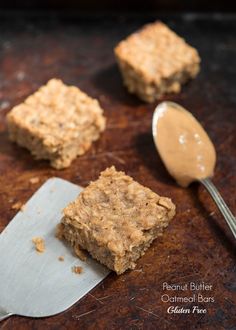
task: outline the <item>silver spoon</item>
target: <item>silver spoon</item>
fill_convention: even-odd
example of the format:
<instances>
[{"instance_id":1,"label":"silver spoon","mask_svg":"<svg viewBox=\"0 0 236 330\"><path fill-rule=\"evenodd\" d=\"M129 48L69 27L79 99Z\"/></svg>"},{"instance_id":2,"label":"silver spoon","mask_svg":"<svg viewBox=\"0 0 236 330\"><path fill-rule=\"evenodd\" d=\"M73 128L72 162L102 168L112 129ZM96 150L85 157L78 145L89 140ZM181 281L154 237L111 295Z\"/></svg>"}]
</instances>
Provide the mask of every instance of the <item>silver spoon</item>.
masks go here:
<instances>
[{"instance_id":1,"label":"silver spoon","mask_svg":"<svg viewBox=\"0 0 236 330\"><path fill-rule=\"evenodd\" d=\"M162 147L164 144L164 149L162 148L160 147L159 138L160 130L157 125L160 125L160 118L164 118L163 117L165 110L171 111L172 108L177 114L176 110L181 112L181 116L186 115L191 122L197 125L197 127L204 131L201 133L209 140L206 140L210 147L214 149L213 145L210 140L206 133L194 117L185 109L176 103L167 101L159 104L156 108L153 115L152 124L152 132L155 145L158 152L168 171L178 182L178 178L176 178L175 171L171 169L171 165L173 166L173 162L169 165L168 161L171 162L164 156L168 155L167 148L164 154L162 150L165 150L165 145L166 144L162 143ZM236 239L236 220L235 218L211 180L209 176L204 176L204 170L202 176L198 177L192 177L187 184L181 185L186 187L186 186L193 181L197 181L201 182L210 194L215 202L227 223ZM184 142L180 138L179 141L175 141L177 146L172 152L174 152L175 156L179 156L179 164L181 169L181 161L183 166L182 168L186 167L184 156L188 155L185 147L185 155L181 153L182 146L180 144ZM191 142L194 148L194 136L191 137L191 133L189 133L189 126L186 126L187 132L187 137L192 138ZM172 137L171 136L172 132L168 131L169 132L164 132L164 137L168 137L167 138L170 143ZM184 124L180 120L181 126L179 131L184 128ZM199 142L196 139L196 147ZM173 125L174 120L172 124L172 129L174 129ZM176 137L175 133L175 129L173 136ZM205 158L206 158L206 153L204 154ZM178 149L178 143L180 148ZM170 130L171 126L168 127ZM180 153L178 155L178 150ZM163 126L162 131L163 133Z\"/></svg>"}]
</instances>

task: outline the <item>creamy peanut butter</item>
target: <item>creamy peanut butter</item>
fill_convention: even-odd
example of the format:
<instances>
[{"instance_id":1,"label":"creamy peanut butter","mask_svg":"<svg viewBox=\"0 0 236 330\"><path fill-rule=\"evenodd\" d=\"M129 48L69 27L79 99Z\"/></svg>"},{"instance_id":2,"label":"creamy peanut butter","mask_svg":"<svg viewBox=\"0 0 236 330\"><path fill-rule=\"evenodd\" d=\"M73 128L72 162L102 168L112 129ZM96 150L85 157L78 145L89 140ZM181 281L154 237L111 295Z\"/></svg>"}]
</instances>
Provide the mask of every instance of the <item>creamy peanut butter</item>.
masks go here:
<instances>
[{"instance_id":1,"label":"creamy peanut butter","mask_svg":"<svg viewBox=\"0 0 236 330\"><path fill-rule=\"evenodd\" d=\"M208 177L213 176L216 159L216 154L215 149L210 139L205 131L198 121L194 118L192 114L177 104L170 102L163 102L156 109L153 119L153 132L155 144L164 163L170 175L174 177L178 184L184 187L188 186L191 182Z\"/></svg>"}]
</instances>

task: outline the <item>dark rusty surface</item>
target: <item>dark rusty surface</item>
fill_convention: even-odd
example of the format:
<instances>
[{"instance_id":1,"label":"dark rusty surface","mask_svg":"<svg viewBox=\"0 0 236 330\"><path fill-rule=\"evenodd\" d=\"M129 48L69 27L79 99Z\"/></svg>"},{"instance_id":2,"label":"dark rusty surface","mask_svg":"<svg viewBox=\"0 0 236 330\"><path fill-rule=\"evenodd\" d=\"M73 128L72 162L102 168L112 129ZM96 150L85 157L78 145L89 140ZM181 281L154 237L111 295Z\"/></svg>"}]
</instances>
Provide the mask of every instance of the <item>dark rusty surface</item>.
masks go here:
<instances>
[{"instance_id":1,"label":"dark rusty surface","mask_svg":"<svg viewBox=\"0 0 236 330\"><path fill-rule=\"evenodd\" d=\"M236 321L236 288L235 243L225 223L208 194L196 184L187 189L179 188L167 174L156 153L150 132L152 114L155 105L146 105L127 93L122 86L121 79L115 63L112 48L121 39L144 23L154 20L157 16L128 16L95 18L67 17L25 17L9 16L2 13L0 21L0 207L0 231L4 228L16 213L10 206L17 201L25 202L45 180L53 176L61 177L84 186L91 180L96 179L100 171L113 164L120 170L124 170L138 181L162 195L170 196L177 205L177 214L162 238L156 241L138 263L136 270L117 277L114 273L69 310L57 316L43 319L33 319L15 316L1 323L0 328L5 329L203 329L235 329ZM214 182L232 210L236 214L235 189L236 157L235 153L236 103L236 17L187 15L162 18L172 27L198 49L202 58L202 67L200 75L183 89L183 93L167 98L180 103L193 112L209 133L216 146L218 158ZM76 85L92 96L98 98L104 108L108 120L107 129L102 137L87 154L74 161L71 167L62 171L51 169L46 162L33 160L29 153L8 141L4 116L10 108L18 103L52 77L59 77L67 83ZM192 281L209 283L214 289L207 293L202 291L202 295L214 297L215 303L197 303L199 307L207 307L207 315L166 314L167 307L171 305L188 307L194 304L172 303L161 303L163 282L184 284ZM40 182L34 185L29 183L29 179L36 176L40 177ZM188 292L178 294L189 296L193 293ZM179 292L170 292L171 297Z\"/></svg>"}]
</instances>

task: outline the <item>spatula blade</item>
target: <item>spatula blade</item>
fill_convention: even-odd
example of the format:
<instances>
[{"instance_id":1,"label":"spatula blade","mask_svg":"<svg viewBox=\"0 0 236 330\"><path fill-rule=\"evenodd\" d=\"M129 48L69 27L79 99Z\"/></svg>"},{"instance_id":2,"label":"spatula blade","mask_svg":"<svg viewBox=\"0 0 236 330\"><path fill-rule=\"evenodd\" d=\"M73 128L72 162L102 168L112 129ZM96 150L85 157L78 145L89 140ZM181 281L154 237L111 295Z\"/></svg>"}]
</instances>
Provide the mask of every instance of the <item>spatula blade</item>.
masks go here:
<instances>
[{"instance_id":1,"label":"spatula blade","mask_svg":"<svg viewBox=\"0 0 236 330\"><path fill-rule=\"evenodd\" d=\"M91 258L84 263L74 256L70 248L64 243L55 237L55 227L59 223L62 216L61 210L71 201L74 200L82 190L82 188L67 181L57 178L52 178L47 181L32 197L26 204L24 210L18 213L0 235L0 308L12 313L25 316L38 317L44 317L53 315L62 312L74 304L108 275L109 270ZM38 236L44 238L46 249L44 253L37 253L31 239ZM76 274L72 272L72 266L81 266L83 270L82 274ZM64 256L64 262L58 260L58 256Z\"/></svg>"}]
</instances>

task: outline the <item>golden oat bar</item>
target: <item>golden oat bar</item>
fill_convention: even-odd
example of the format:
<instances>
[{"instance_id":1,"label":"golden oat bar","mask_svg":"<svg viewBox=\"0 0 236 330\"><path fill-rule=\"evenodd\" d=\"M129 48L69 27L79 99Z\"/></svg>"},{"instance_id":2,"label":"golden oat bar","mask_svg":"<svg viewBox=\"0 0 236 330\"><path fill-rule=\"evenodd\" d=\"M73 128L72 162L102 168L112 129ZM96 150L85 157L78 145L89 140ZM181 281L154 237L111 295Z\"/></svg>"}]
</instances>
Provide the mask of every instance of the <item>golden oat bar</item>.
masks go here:
<instances>
[{"instance_id":1,"label":"golden oat bar","mask_svg":"<svg viewBox=\"0 0 236 330\"><path fill-rule=\"evenodd\" d=\"M61 169L69 166L73 160L79 155L83 155L90 147L93 141L97 140L104 129L106 121L103 115L103 110L96 99L92 99L78 88L74 86L67 86L61 80L55 79L51 79L46 85L41 87L37 92L30 96L22 103L14 107L7 116L7 120L10 139L20 145L29 149L36 159L48 159L53 168Z\"/></svg>"},{"instance_id":2,"label":"golden oat bar","mask_svg":"<svg viewBox=\"0 0 236 330\"><path fill-rule=\"evenodd\" d=\"M64 210L64 214L59 228L60 232L60 236L68 240L76 252L81 248L88 251L93 257L109 268L120 274L129 269L134 269L136 260L141 257L156 237L162 234L163 230L168 224L175 214L175 206L169 198L161 197L149 189L136 182L129 176L122 172L116 171L114 166L101 172L99 179L93 182L78 196L76 200L68 205Z\"/></svg>"},{"instance_id":3,"label":"golden oat bar","mask_svg":"<svg viewBox=\"0 0 236 330\"><path fill-rule=\"evenodd\" d=\"M163 94L170 93L178 93L181 89L181 85L191 78L195 77L199 71L200 58L196 49L188 45L183 39L161 22L156 22L145 26L140 30L130 35L127 39L120 42L115 49L115 53L125 86L127 87L130 93L134 93L143 100L147 102L153 102L159 99Z\"/></svg>"}]
</instances>

